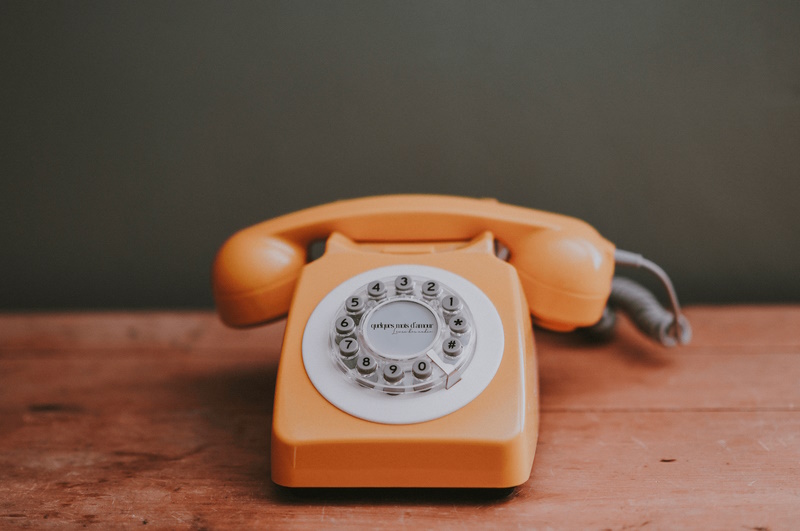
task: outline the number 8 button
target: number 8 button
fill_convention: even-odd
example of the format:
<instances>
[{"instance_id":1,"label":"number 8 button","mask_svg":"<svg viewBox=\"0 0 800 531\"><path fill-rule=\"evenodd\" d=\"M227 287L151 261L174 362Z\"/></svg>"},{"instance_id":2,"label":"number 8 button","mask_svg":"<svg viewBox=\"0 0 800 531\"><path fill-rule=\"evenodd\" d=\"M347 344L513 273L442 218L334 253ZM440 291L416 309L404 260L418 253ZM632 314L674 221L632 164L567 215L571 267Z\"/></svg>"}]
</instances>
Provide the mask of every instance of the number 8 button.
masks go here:
<instances>
[{"instance_id":1,"label":"number 8 button","mask_svg":"<svg viewBox=\"0 0 800 531\"><path fill-rule=\"evenodd\" d=\"M357 368L359 372L365 375L372 374L375 370L377 365L373 357L365 355L361 355L358 359L357 364Z\"/></svg>"}]
</instances>

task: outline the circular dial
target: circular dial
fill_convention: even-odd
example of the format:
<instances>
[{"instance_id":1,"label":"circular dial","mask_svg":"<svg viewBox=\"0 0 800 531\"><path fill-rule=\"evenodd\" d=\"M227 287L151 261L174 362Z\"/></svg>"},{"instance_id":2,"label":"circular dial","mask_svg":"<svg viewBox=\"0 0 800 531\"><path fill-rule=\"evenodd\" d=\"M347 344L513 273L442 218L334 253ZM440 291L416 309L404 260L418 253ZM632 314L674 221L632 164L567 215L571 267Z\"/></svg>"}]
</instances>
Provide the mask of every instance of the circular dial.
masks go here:
<instances>
[{"instance_id":1,"label":"circular dial","mask_svg":"<svg viewBox=\"0 0 800 531\"><path fill-rule=\"evenodd\" d=\"M368 421L389 424L412 424L439 418L462 408L480 395L492 381L500 365L504 350L503 324L493 303L485 293L469 280L444 269L416 264L395 264L359 273L343 282L324 295L308 319L303 333L302 350L303 365L312 384L327 401L346 413Z\"/></svg>"},{"instance_id":2,"label":"circular dial","mask_svg":"<svg viewBox=\"0 0 800 531\"><path fill-rule=\"evenodd\" d=\"M438 280L411 274L402 274L375 278L360 286L346 297L336 312L330 331L330 350L332 361L353 383L393 395L413 393L449 388L456 384L471 360L476 342L472 313L455 291Z\"/></svg>"}]
</instances>

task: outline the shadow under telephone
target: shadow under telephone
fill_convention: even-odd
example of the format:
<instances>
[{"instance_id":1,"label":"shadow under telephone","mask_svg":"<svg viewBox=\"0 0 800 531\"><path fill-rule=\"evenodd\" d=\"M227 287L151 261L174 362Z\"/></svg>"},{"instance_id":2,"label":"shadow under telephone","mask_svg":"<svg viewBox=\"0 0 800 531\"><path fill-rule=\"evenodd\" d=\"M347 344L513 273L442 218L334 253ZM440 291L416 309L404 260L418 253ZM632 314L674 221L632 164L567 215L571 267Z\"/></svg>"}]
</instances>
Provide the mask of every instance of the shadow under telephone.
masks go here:
<instances>
[{"instance_id":1,"label":"shadow under telephone","mask_svg":"<svg viewBox=\"0 0 800 531\"><path fill-rule=\"evenodd\" d=\"M340 201L278 217L235 233L220 249L213 267L214 299L223 322L238 328L288 316L275 390L271 450L272 479L280 485L298 487L507 487L522 484L530 477L538 433L538 381L531 321L551 330L568 331L581 327L606 327L613 322L612 306L628 312L643 331L665 344L687 343L691 329L680 311L670 280L659 267L638 255L618 250L586 223L570 217L503 204L493 200L429 195L400 195ZM670 297L672 311L667 313L650 293L636 283L613 278L615 266L643 267L659 276ZM319 259L306 264L307 246L326 237L325 252Z\"/></svg>"}]
</instances>

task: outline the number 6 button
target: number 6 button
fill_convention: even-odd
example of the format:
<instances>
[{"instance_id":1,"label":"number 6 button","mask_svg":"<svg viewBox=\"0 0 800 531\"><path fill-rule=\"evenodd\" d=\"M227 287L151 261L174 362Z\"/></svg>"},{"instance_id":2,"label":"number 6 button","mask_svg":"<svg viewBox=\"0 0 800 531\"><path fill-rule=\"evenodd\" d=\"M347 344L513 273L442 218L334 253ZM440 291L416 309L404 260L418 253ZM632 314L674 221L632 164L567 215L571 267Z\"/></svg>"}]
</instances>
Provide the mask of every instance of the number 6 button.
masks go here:
<instances>
[{"instance_id":1,"label":"number 6 button","mask_svg":"<svg viewBox=\"0 0 800 531\"><path fill-rule=\"evenodd\" d=\"M355 321L351 317L345 316L338 321L336 325L336 330L339 335L345 336L353 332L355 328Z\"/></svg>"}]
</instances>

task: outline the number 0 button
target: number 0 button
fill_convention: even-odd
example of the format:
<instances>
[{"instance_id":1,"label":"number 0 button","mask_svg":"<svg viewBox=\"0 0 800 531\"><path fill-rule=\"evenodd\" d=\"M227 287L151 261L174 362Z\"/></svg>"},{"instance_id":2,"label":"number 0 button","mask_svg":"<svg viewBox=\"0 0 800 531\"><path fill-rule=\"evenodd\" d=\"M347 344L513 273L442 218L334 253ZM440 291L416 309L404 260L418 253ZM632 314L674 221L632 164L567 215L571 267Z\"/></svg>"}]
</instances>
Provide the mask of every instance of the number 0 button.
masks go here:
<instances>
[{"instance_id":1,"label":"number 0 button","mask_svg":"<svg viewBox=\"0 0 800 531\"><path fill-rule=\"evenodd\" d=\"M413 365L413 373L415 377L421 380L426 379L431 376L432 372L431 364L429 360L425 359L420 359L422 360L415 361Z\"/></svg>"},{"instance_id":2,"label":"number 0 button","mask_svg":"<svg viewBox=\"0 0 800 531\"><path fill-rule=\"evenodd\" d=\"M360 373L367 375L374 373L376 369L377 365L375 360L372 356L364 355L359 355L357 362L357 368Z\"/></svg>"},{"instance_id":3,"label":"number 0 button","mask_svg":"<svg viewBox=\"0 0 800 531\"><path fill-rule=\"evenodd\" d=\"M404 374L401 368L398 364L393 363L384 365L383 374L384 378L387 382L394 383L398 382L403 378Z\"/></svg>"}]
</instances>

